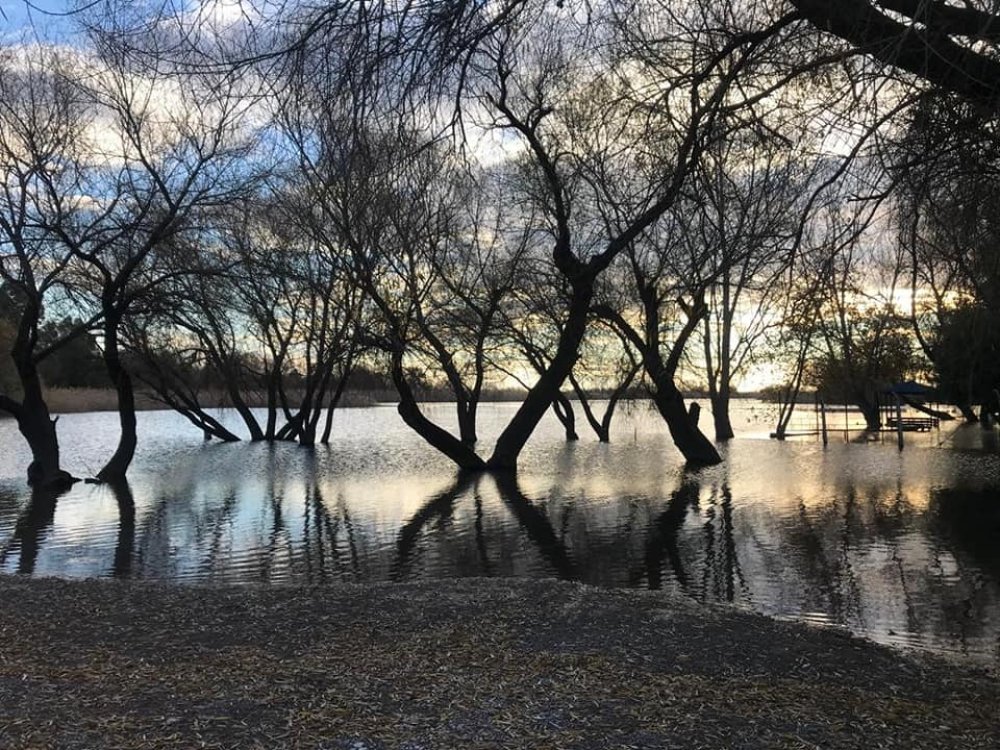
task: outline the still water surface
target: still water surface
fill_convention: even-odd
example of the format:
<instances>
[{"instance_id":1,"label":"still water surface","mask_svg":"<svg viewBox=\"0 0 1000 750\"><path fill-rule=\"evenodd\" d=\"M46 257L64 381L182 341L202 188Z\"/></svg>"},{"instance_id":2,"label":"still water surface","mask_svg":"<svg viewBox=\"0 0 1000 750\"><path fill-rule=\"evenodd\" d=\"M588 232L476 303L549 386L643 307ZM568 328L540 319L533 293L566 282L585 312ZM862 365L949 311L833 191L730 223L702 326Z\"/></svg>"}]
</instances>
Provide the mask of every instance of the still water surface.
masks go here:
<instances>
[{"instance_id":1,"label":"still water surface","mask_svg":"<svg viewBox=\"0 0 1000 750\"><path fill-rule=\"evenodd\" d=\"M773 420L766 405L742 402L737 428L742 436L726 447L724 465L686 473L660 419L641 402L617 417L611 444L601 445L578 424L583 440L567 444L556 421L547 417L527 447L517 478L463 477L402 424L391 406L342 410L335 417L337 439L330 447L204 443L182 418L166 411L140 414L140 447L128 490L134 502L106 487L78 484L53 507L33 505L22 481L27 451L10 420L0 421L0 572L75 577L115 576L197 583L375 581L472 576L554 576L602 586L662 588L703 600L729 602L770 615L841 626L881 642L954 654L1000 666L1000 455L990 450L956 450L968 436L945 431L910 437L902 454L893 442L857 445L835 432L828 448L813 439L780 443L766 439ZM118 432L114 413L64 415L59 422L65 467L77 475L92 475L112 451ZM481 433L488 445L516 407L508 403L483 406ZM442 422L450 422L451 408L438 404L427 411Z\"/></svg>"}]
</instances>

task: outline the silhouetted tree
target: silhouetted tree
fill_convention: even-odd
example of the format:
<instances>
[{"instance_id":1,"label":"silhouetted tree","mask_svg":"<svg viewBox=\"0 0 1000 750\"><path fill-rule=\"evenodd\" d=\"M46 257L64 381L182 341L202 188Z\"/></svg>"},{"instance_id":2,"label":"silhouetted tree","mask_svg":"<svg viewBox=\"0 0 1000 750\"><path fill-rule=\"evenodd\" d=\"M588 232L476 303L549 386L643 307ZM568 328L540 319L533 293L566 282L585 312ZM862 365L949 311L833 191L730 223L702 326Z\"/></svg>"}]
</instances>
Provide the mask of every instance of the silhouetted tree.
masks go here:
<instances>
[{"instance_id":1,"label":"silhouetted tree","mask_svg":"<svg viewBox=\"0 0 1000 750\"><path fill-rule=\"evenodd\" d=\"M786 0L793 7L819 30L845 40L853 54L869 56L890 68L904 71L940 89L957 93L977 104L995 111L1000 103L1000 59L997 54L997 44L1000 40L1000 15L990 3L969 2L957 5L940 0Z\"/></svg>"}]
</instances>

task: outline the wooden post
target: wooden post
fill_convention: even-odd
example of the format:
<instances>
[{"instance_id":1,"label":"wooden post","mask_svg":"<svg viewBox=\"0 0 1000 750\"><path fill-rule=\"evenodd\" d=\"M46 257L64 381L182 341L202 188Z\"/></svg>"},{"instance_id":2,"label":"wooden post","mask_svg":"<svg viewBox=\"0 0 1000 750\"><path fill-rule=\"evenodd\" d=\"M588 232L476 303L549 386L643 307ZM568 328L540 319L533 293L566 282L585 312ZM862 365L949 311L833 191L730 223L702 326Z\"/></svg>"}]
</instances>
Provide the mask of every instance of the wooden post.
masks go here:
<instances>
[{"instance_id":1,"label":"wooden post","mask_svg":"<svg viewBox=\"0 0 1000 750\"><path fill-rule=\"evenodd\" d=\"M844 399L845 402L843 406L844 416L844 433L845 443L849 438L849 413L848 404L846 403L847 399Z\"/></svg>"},{"instance_id":2,"label":"wooden post","mask_svg":"<svg viewBox=\"0 0 1000 750\"><path fill-rule=\"evenodd\" d=\"M816 431L820 433L820 412L819 405L820 401L819 397L819 393L817 390L814 394L814 404L815 426Z\"/></svg>"},{"instance_id":3,"label":"wooden post","mask_svg":"<svg viewBox=\"0 0 1000 750\"><path fill-rule=\"evenodd\" d=\"M820 409L822 429L822 441L825 448L828 444L827 421L826 416L825 401L820 399Z\"/></svg>"},{"instance_id":4,"label":"wooden post","mask_svg":"<svg viewBox=\"0 0 1000 750\"><path fill-rule=\"evenodd\" d=\"M902 402L898 394L896 396L896 409L897 435L898 447L901 452L904 447L904 437L902 415Z\"/></svg>"}]
</instances>

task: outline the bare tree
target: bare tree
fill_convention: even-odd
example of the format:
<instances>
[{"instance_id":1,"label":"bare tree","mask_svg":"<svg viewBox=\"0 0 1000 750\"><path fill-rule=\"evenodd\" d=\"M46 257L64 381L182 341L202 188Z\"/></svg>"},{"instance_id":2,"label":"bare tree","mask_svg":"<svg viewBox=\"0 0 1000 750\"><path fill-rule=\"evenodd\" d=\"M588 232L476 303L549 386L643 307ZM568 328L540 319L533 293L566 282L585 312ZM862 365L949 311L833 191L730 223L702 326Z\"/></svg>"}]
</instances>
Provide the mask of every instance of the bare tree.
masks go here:
<instances>
[{"instance_id":1,"label":"bare tree","mask_svg":"<svg viewBox=\"0 0 1000 750\"><path fill-rule=\"evenodd\" d=\"M691 190L698 200L691 208L695 218L684 241L704 250L707 262L700 272L707 282L706 299L707 310L701 331L705 367L717 441L734 437L729 411L734 381L746 372L768 331L776 325L775 309L783 289L781 280L794 256L794 239L809 167L805 154L791 149L788 142L748 128L714 144L706 153L696 173Z\"/></svg>"},{"instance_id":2,"label":"bare tree","mask_svg":"<svg viewBox=\"0 0 1000 750\"><path fill-rule=\"evenodd\" d=\"M61 63L49 77L54 83L50 131L78 120L77 132L63 132L58 143L46 144L31 167L31 228L38 241L63 260L49 269L64 266L71 274L73 303L88 310L89 323L98 327L105 366L118 398L121 433L116 451L97 476L109 482L122 482L136 448L135 394L131 376L122 357L121 336L126 319L156 287L188 271L170 257L182 244L174 240L197 224L198 210L228 201L246 184L245 173L237 179L234 173L245 166L249 143L244 125L248 104L236 82L199 76L180 82L175 78L134 69L106 35L93 34L91 49ZM33 306L41 304L40 294L28 294ZM52 283L32 284L38 292ZM43 112L32 103L35 117Z\"/></svg>"},{"instance_id":3,"label":"bare tree","mask_svg":"<svg viewBox=\"0 0 1000 750\"><path fill-rule=\"evenodd\" d=\"M301 194L297 189L242 201L212 214L200 240L198 257L187 257L182 266L187 271L160 288L156 304L130 326L127 342L138 363L137 375L167 404L177 409L207 434L225 440L238 439L202 407L198 388L207 373L214 402L222 398L235 408L252 440L297 440L304 445L329 441L332 416L361 347L358 326L363 296L351 282L342 257L330 256L309 237L307 221L301 220ZM262 420L253 407L260 404L266 409Z\"/></svg>"},{"instance_id":4,"label":"bare tree","mask_svg":"<svg viewBox=\"0 0 1000 750\"><path fill-rule=\"evenodd\" d=\"M505 27L489 47L480 71L481 97L496 116L496 124L520 138L535 173L553 242L552 261L570 289L562 330L549 364L500 438L489 463L493 468L513 468L521 448L572 369L583 340L598 278L624 252L650 231L678 199L689 172L714 132L713 125L723 109L734 104L728 97L731 83L786 22L780 19L767 33L731 38L710 52L684 33L684 25L667 8L658 19L675 63L660 86L645 87L651 79L634 68L643 62L625 51L626 65L600 59L594 39L607 29L592 17L575 39L539 28L572 28L572 22L559 17L555 11L539 11ZM715 463L720 457L687 415L679 391L665 377L668 369L662 368L653 379L664 397L659 403L679 447L690 463ZM591 231L596 223L585 216L597 206L617 221L604 223L604 234ZM566 52L572 43L576 60L585 49L593 58L570 66ZM580 79L581 70L598 71L593 77ZM657 366L653 358L643 356L648 370ZM631 171L632 179L621 180L622 173Z\"/></svg>"},{"instance_id":5,"label":"bare tree","mask_svg":"<svg viewBox=\"0 0 1000 750\"><path fill-rule=\"evenodd\" d=\"M845 40L854 54L867 55L886 66L908 73L937 87L959 94L973 102L995 111L1000 103L1000 60L997 56L997 44L1000 40L1000 17L994 4L977 0L958 5L939 0L787 0L799 13L819 30Z\"/></svg>"},{"instance_id":6,"label":"bare tree","mask_svg":"<svg viewBox=\"0 0 1000 750\"><path fill-rule=\"evenodd\" d=\"M2 194L0 202L0 276L16 304L16 328L9 354L14 364L19 392L0 392L0 408L13 415L32 452L32 462L28 469L28 482L39 487L64 488L73 480L61 467L56 427L45 400L38 366L70 337L86 330L86 323L46 347L40 344L39 332L47 308L66 298L66 277L74 259L71 248L52 240L48 218L68 204L77 206L87 201L82 168L93 119L77 88L69 80L69 64L50 51L26 46L2 51L0 59L0 165L2 172Z\"/></svg>"},{"instance_id":7,"label":"bare tree","mask_svg":"<svg viewBox=\"0 0 1000 750\"><path fill-rule=\"evenodd\" d=\"M835 236L844 237L843 242L825 247L828 254L817 256L823 272L811 274L817 281L812 287L817 302L811 380L828 397L840 397L845 403L852 402L862 411L868 430L880 428L879 394L912 372L914 363L907 316L896 307L896 292L902 281L903 267L898 263L895 249L882 242L881 221L877 221L878 207L863 203L828 215Z\"/></svg>"}]
</instances>

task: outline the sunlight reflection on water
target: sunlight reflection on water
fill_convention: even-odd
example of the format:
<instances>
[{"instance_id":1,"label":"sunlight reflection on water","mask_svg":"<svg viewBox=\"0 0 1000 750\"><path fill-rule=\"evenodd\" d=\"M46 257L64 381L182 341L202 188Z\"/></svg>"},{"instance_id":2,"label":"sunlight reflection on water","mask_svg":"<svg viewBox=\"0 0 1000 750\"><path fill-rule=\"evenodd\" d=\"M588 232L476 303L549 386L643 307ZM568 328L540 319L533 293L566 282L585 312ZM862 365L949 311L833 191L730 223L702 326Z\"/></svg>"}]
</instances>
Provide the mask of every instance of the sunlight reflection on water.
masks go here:
<instances>
[{"instance_id":1,"label":"sunlight reflection on water","mask_svg":"<svg viewBox=\"0 0 1000 750\"><path fill-rule=\"evenodd\" d=\"M311 451L294 445L204 444L179 416L161 411L140 415L140 450L130 480L135 515L119 513L129 502L109 488L79 484L52 507L34 507L22 481L27 452L9 419L0 425L0 571L41 575L126 577L224 583L404 580L466 576L559 576L598 585L664 588L707 600L726 601L771 615L842 626L885 643L966 654L977 661L1000 662L1000 457L993 453L934 449L953 442L947 432L910 436L902 454L891 439L881 445L853 445L836 432L826 450L815 440L779 443L765 439L773 421L766 405L743 403L737 428L742 437L726 447L724 465L686 474L659 418L640 403L618 418L611 444L599 444L577 424L583 440L566 444L556 421L548 416L526 450L516 481L488 476L457 477L450 464L401 424L392 406L342 410L335 417L335 443ZM115 414L66 415L59 421L65 467L77 475L93 474L110 452L117 435ZM497 403L482 406L483 453L515 407ZM450 407L436 404L427 410L442 422L453 422Z\"/></svg>"}]
</instances>

